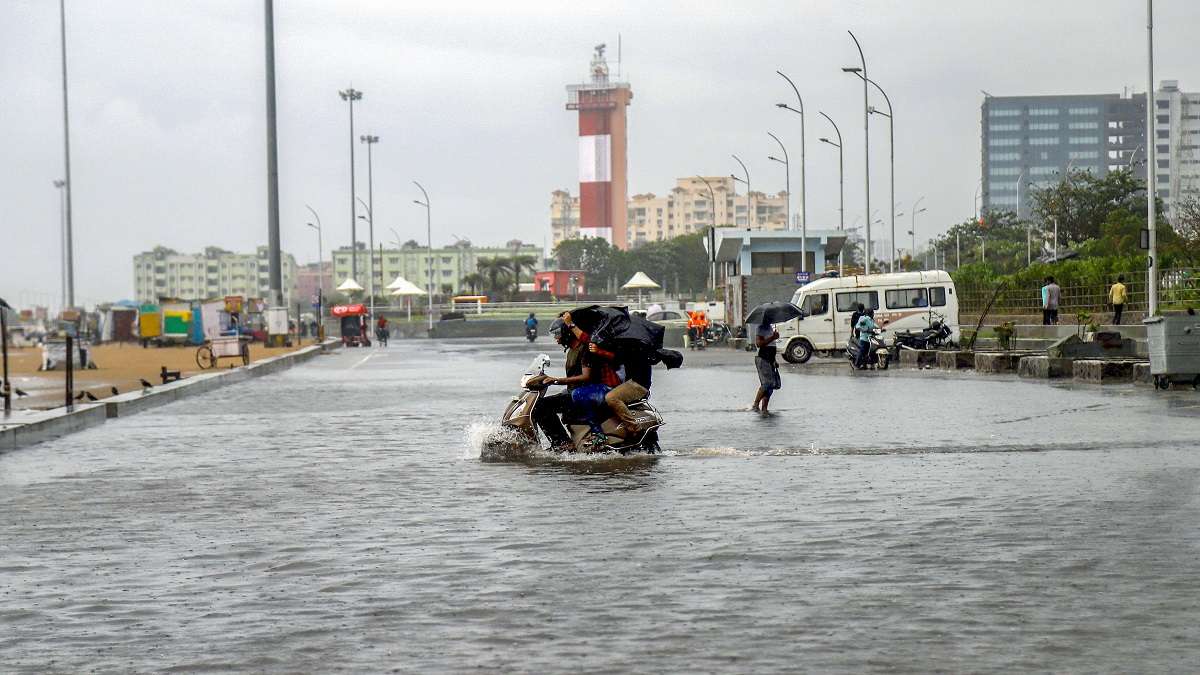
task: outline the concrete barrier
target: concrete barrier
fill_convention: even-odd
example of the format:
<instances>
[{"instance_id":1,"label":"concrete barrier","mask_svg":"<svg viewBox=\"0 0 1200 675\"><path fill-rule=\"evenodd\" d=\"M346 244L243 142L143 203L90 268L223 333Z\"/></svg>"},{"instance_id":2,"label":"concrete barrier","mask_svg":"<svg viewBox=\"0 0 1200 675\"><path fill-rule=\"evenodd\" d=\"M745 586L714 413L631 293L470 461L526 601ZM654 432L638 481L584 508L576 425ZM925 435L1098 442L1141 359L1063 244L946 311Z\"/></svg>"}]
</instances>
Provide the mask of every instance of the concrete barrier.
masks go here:
<instances>
[{"instance_id":1,"label":"concrete barrier","mask_svg":"<svg viewBox=\"0 0 1200 675\"><path fill-rule=\"evenodd\" d=\"M1078 381L1101 384L1121 382L1132 382L1134 375L1134 361L1118 360L1079 359L1073 362L1073 378Z\"/></svg>"},{"instance_id":2,"label":"concrete barrier","mask_svg":"<svg viewBox=\"0 0 1200 675\"><path fill-rule=\"evenodd\" d=\"M984 373L1001 373L1014 372L1018 369L1020 360L1025 355L1009 352L976 352L974 366L977 372Z\"/></svg>"},{"instance_id":3,"label":"concrete barrier","mask_svg":"<svg viewBox=\"0 0 1200 675\"><path fill-rule=\"evenodd\" d=\"M905 368L918 368L933 367L937 365L938 359L938 351L934 350L915 350L903 349L899 351L899 366Z\"/></svg>"},{"instance_id":4,"label":"concrete barrier","mask_svg":"<svg viewBox=\"0 0 1200 675\"><path fill-rule=\"evenodd\" d=\"M104 423L107 419L123 417L253 378L282 371L340 346L338 340L328 340L323 343L233 369L200 374L138 392L129 392L105 399L99 403L75 406L73 411L62 409L23 412L0 423L0 452L17 449Z\"/></svg>"},{"instance_id":5,"label":"concrete barrier","mask_svg":"<svg viewBox=\"0 0 1200 675\"><path fill-rule=\"evenodd\" d=\"M1148 384L1152 385L1154 383L1153 376L1150 369L1150 364L1147 362L1139 362L1134 364L1133 373L1133 379L1135 383L1142 384Z\"/></svg>"},{"instance_id":6,"label":"concrete barrier","mask_svg":"<svg viewBox=\"0 0 1200 675\"><path fill-rule=\"evenodd\" d=\"M969 369L975 366L974 352L968 351L937 351L937 363L938 367L946 370Z\"/></svg>"},{"instance_id":7,"label":"concrete barrier","mask_svg":"<svg viewBox=\"0 0 1200 675\"><path fill-rule=\"evenodd\" d=\"M1017 371L1019 376L1023 378L1040 379L1049 379L1069 377L1073 374L1071 359L1042 356L1025 356L1020 359Z\"/></svg>"}]
</instances>

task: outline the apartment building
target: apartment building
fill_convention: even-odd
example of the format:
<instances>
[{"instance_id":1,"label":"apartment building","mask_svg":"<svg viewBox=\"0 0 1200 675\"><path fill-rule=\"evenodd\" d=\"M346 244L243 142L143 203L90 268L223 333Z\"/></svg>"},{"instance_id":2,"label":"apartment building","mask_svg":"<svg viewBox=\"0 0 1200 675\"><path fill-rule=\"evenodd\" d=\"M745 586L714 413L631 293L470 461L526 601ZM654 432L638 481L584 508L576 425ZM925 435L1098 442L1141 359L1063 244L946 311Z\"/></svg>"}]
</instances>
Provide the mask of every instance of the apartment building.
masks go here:
<instances>
[{"instance_id":1,"label":"apartment building","mask_svg":"<svg viewBox=\"0 0 1200 675\"><path fill-rule=\"evenodd\" d=\"M259 246L253 254L234 253L218 247L206 247L202 253L185 254L160 245L133 257L135 298L140 302L155 302L162 298L171 298L183 300L203 300L232 295L262 298L269 298L269 277L268 246ZM290 305L293 301L297 265L292 255L283 253L281 257L284 302Z\"/></svg>"},{"instance_id":2,"label":"apartment building","mask_svg":"<svg viewBox=\"0 0 1200 675\"><path fill-rule=\"evenodd\" d=\"M1156 154L1156 187L1158 195L1162 198L1169 214L1173 203L1178 199L1200 197L1200 94L1181 91L1177 80L1164 80L1155 93L1155 109L1154 138Z\"/></svg>"},{"instance_id":3,"label":"apartment building","mask_svg":"<svg viewBox=\"0 0 1200 675\"><path fill-rule=\"evenodd\" d=\"M462 240L453 246L436 248L430 253L429 249L410 242L399 249L392 248L374 252L376 293L381 295L387 292L382 289L398 275L424 289L440 293L443 285L449 285L456 294L464 291L463 277L478 271L478 261L498 257L533 256L537 261L535 269L540 271L545 266L541 246L513 240L502 246L474 246L468 241ZM351 248L343 247L333 252L334 282L335 287L351 275ZM358 253L359 278L354 279L364 288L368 288L368 252L362 248ZM430 266L432 258L432 278Z\"/></svg>"}]
</instances>

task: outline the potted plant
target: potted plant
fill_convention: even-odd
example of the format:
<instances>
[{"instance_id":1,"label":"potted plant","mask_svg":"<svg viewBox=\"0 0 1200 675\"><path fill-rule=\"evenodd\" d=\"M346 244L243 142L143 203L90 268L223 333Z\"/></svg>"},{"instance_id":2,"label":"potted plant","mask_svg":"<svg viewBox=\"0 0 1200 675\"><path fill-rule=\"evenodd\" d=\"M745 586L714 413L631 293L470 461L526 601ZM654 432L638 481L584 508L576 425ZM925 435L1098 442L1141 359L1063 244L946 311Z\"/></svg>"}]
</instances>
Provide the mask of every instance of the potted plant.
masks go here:
<instances>
[{"instance_id":1,"label":"potted plant","mask_svg":"<svg viewBox=\"0 0 1200 675\"><path fill-rule=\"evenodd\" d=\"M1007 321L997 326L993 329L999 343L1000 348L1005 351L1011 350L1011 341L1014 331L1014 322Z\"/></svg>"}]
</instances>

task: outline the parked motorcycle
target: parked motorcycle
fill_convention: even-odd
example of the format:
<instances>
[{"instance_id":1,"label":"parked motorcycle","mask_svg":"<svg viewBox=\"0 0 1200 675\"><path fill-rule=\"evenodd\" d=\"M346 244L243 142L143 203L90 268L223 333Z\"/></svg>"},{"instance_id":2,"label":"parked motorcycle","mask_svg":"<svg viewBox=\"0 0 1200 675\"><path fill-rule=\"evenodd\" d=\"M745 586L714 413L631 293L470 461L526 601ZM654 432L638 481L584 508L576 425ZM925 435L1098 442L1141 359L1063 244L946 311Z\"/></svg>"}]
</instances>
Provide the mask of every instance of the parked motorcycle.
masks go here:
<instances>
[{"instance_id":1,"label":"parked motorcycle","mask_svg":"<svg viewBox=\"0 0 1200 675\"><path fill-rule=\"evenodd\" d=\"M950 329L944 322L944 317L940 317L932 321L929 326L919 331L896 331L893 335L893 350L904 349L935 349L943 347L949 343L952 333Z\"/></svg>"},{"instance_id":2,"label":"parked motorcycle","mask_svg":"<svg viewBox=\"0 0 1200 675\"><path fill-rule=\"evenodd\" d=\"M883 329L876 329L871 332L868 341L868 347L869 351L865 362L867 368L872 369L886 370L889 366L891 358L889 351L882 338ZM852 335L847 342L845 354L853 368L857 362L859 353L862 348L862 342Z\"/></svg>"}]
</instances>

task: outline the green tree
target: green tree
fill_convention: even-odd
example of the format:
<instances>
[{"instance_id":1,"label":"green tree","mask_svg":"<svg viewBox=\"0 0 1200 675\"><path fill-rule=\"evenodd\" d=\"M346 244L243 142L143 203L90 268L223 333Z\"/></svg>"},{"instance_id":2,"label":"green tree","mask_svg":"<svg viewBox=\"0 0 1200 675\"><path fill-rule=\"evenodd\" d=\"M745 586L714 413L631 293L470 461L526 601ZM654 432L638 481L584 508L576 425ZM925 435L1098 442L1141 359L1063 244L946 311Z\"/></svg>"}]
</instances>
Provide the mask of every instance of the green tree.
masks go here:
<instances>
[{"instance_id":1,"label":"green tree","mask_svg":"<svg viewBox=\"0 0 1200 675\"><path fill-rule=\"evenodd\" d=\"M477 267L484 280L484 290L492 294L501 294L505 292L509 284L510 272L508 261L500 257L482 258L477 261Z\"/></svg>"},{"instance_id":2,"label":"green tree","mask_svg":"<svg viewBox=\"0 0 1200 675\"><path fill-rule=\"evenodd\" d=\"M559 268L566 270L583 270L590 288L601 288L613 275L615 258L620 251L611 246L605 239L589 237L585 238L564 240L556 246L553 253L558 262Z\"/></svg>"},{"instance_id":3,"label":"green tree","mask_svg":"<svg viewBox=\"0 0 1200 675\"><path fill-rule=\"evenodd\" d=\"M473 272L462 277L461 284L469 288L472 294L479 294L481 290L485 287L487 280L485 277L477 272Z\"/></svg>"},{"instance_id":4,"label":"green tree","mask_svg":"<svg viewBox=\"0 0 1200 675\"><path fill-rule=\"evenodd\" d=\"M1072 171L1062 180L1031 191L1032 213L1048 227L1057 220L1060 243L1071 244L1101 237L1103 224L1111 212L1146 213L1146 199L1144 182L1134 177L1130 171L1118 170L1099 177L1087 171Z\"/></svg>"}]
</instances>

